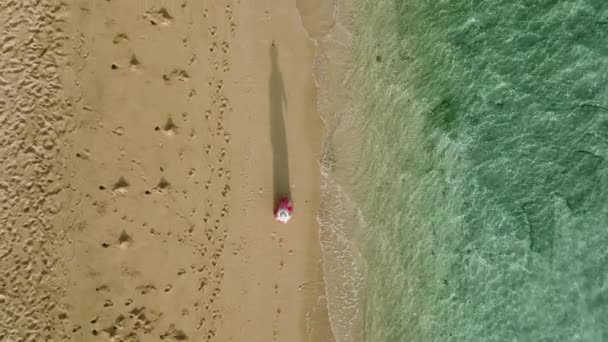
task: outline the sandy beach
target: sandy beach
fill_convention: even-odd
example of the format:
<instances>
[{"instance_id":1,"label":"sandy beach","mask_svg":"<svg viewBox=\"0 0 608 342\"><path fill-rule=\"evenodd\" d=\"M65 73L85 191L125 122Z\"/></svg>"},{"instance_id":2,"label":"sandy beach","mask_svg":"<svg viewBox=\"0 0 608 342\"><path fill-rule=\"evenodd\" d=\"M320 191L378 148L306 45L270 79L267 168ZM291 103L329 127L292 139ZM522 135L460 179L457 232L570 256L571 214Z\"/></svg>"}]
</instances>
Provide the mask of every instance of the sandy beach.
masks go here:
<instances>
[{"instance_id":1,"label":"sandy beach","mask_svg":"<svg viewBox=\"0 0 608 342\"><path fill-rule=\"evenodd\" d=\"M0 7L3 34L0 85L0 202L2 206L0 226L0 341L332 341L324 292L322 261L318 238L319 160L322 124L316 109L316 90L312 71L316 51L314 40L331 27L331 10L310 2L270 1L253 3L241 1L66 1L43 0L26 4L11 3ZM292 221L285 226L273 221L272 212L279 195L291 196L296 209Z\"/></svg>"}]
</instances>

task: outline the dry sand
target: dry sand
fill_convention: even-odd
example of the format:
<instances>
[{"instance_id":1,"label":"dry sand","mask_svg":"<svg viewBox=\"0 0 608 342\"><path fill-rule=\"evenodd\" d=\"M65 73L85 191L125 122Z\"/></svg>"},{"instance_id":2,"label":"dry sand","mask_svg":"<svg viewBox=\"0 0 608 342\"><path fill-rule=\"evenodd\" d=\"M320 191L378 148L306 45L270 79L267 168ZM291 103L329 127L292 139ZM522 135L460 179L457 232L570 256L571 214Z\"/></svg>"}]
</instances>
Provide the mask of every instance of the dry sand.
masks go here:
<instances>
[{"instance_id":1,"label":"dry sand","mask_svg":"<svg viewBox=\"0 0 608 342\"><path fill-rule=\"evenodd\" d=\"M127 1L9 1L0 6L2 34L0 72L0 341L331 341L324 292L317 222L321 123L315 109L315 90L312 72L315 46L309 36L320 37L331 25L331 11L308 2L280 1ZM287 192L295 201L295 216L287 226L274 222L271 214L276 197Z\"/></svg>"}]
</instances>

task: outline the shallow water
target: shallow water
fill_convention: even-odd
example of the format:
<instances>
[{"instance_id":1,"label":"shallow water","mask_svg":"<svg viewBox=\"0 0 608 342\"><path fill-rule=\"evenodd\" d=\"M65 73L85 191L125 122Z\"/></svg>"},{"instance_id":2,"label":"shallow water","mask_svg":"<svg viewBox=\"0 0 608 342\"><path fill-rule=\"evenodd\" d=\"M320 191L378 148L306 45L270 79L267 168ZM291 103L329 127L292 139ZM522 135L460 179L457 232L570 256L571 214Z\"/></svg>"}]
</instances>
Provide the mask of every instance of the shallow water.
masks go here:
<instances>
[{"instance_id":1,"label":"shallow water","mask_svg":"<svg viewBox=\"0 0 608 342\"><path fill-rule=\"evenodd\" d=\"M335 88L321 91L320 109L328 124L324 163L324 207L320 219L327 269L328 296L338 341L608 341L608 124L608 2L601 0L573 1L411 1L341 2L342 21L322 45L319 71L320 87ZM327 76L331 63L338 63L339 74ZM361 323L363 332L353 333L347 325Z\"/></svg>"}]
</instances>

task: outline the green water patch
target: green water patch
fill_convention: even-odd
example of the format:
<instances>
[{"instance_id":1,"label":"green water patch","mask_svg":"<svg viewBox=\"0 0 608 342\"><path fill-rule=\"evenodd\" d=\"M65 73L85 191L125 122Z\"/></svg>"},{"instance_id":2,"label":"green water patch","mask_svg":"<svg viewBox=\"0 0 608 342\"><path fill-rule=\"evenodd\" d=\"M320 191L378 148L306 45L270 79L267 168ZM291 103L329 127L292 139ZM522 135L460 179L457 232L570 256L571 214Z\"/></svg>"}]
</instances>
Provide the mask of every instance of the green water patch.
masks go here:
<instances>
[{"instance_id":1,"label":"green water patch","mask_svg":"<svg viewBox=\"0 0 608 342\"><path fill-rule=\"evenodd\" d=\"M369 303L366 313L368 341L608 341L608 250L604 247L608 241L608 65L607 34L608 2L598 0L578 1L398 1L393 2L389 12L373 3L364 8L368 32L359 46L360 71L373 89L364 100L370 137L366 148L369 153L367 201L360 204L369 225L364 247L368 261Z\"/></svg>"}]
</instances>

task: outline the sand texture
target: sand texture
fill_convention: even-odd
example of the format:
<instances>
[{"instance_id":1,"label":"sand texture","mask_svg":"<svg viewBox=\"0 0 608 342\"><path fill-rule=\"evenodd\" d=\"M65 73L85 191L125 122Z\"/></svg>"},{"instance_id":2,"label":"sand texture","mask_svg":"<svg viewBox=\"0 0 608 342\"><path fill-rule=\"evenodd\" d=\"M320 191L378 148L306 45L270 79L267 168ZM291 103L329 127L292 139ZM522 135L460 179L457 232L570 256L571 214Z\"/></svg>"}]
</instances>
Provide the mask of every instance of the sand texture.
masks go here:
<instances>
[{"instance_id":1,"label":"sand texture","mask_svg":"<svg viewBox=\"0 0 608 342\"><path fill-rule=\"evenodd\" d=\"M55 26L60 14L60 8L50 1L41 1L34 5L11 1L0 4L0 20L2 32L0 47L0 286L0 341L43 341L54 334L62 317L55 297L58 287L54 279L62 275L54 273L58 270L57 264L69 257L55 253L66 233L66 227L53 224L53 220L62 210L62 200L65 196L64 177L55 160L61 153L61 137L65 135L73 113L71 103L62 95L62 87L58 72L61 58L61 46L64 36Z\"/></svg>"},{"instance_id":2,"label":"sand texture","mask_svg":"<svg viewBox=\"0 0 608 342\"><path fill-rule=\"evenodd\" d=\"M295 2L195 1L9 1L0 6L2 34L0 65L0 273L0 341L332 341L327 317L317 222L319 178L320 121L315 109L315 89L312 70L316 47L305 30ZM280 194L287 194L295 201L295 217L288 225L279 225L270 215ZM318 31L328 26L325 18L317 24ZM305 16L308 23L314 23L314 13Z\"/></svg>"}]
</instances>

